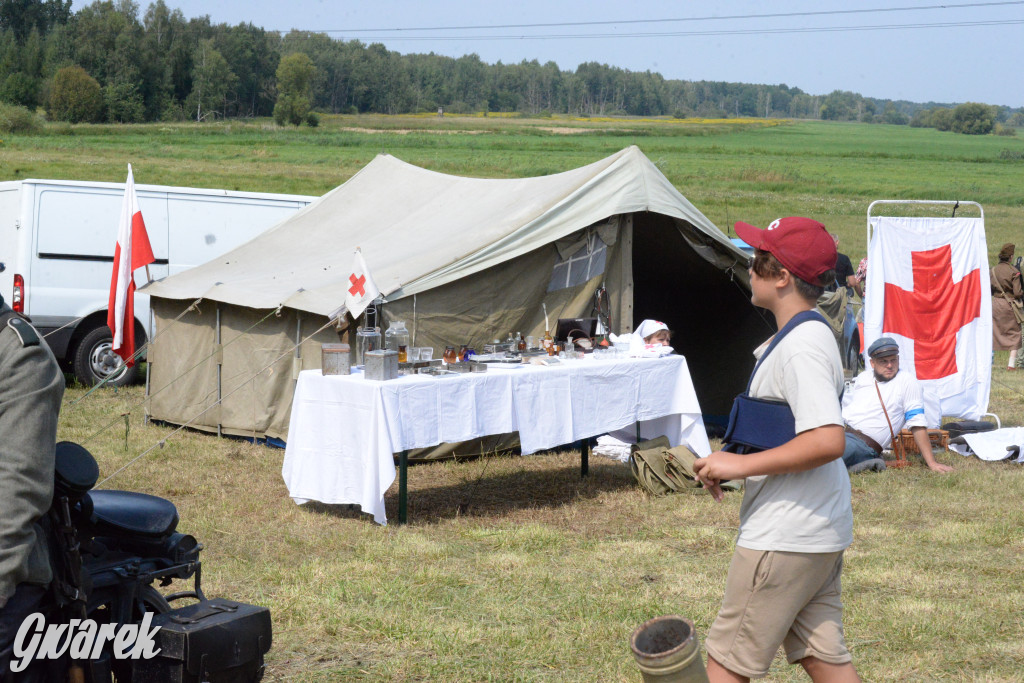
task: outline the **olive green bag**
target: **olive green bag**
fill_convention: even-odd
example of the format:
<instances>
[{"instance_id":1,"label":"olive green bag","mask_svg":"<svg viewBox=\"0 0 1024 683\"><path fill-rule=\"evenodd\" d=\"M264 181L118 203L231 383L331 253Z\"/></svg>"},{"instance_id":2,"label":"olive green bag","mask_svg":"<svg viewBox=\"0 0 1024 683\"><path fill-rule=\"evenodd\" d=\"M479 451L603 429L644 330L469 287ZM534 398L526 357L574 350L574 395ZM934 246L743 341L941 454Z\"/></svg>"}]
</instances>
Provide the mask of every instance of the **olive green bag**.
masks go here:
<instances>
[{"instance_id":1,"label":"olive green bag","mask_svg":"<svg viewBox=\"0 0 1024 683\"><path fill-rule=\"evenodd\" d=\"M695 454L686 446L671 447L667 437L661 436L654 439L631 446L630 465L633 473L640 485L649 492L656 495L699 489L700 485L693 469L693 464L696 459Z\"/></svg>"}]
</instances>

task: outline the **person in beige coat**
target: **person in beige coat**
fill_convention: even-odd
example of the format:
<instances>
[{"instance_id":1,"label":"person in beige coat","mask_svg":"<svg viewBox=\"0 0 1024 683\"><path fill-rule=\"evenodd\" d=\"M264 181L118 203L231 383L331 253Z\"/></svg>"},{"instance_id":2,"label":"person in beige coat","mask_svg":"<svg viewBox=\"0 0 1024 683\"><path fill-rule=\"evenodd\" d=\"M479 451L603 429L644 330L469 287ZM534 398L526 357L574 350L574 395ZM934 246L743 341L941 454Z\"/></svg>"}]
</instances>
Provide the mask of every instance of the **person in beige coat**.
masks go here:
<instances>
[{"instance_id":1,"label":"person in beige coat","mask_svg":"<svg viewBox=\"0 0 1024 683\"><path fill-rule=\"evenodd\" d=\"M990 280L992 300L993 334L993 350L1009 350L1008 370L1015 370L1017 351L1021 344L1021 327L1014 314L1009 300L1020 302L1023 293L1021 279L1021 274L1010 262L1015 250L1015 244L1007 243L1000 249L997 265L990 270Z\"/></svg>"}]
</instances>

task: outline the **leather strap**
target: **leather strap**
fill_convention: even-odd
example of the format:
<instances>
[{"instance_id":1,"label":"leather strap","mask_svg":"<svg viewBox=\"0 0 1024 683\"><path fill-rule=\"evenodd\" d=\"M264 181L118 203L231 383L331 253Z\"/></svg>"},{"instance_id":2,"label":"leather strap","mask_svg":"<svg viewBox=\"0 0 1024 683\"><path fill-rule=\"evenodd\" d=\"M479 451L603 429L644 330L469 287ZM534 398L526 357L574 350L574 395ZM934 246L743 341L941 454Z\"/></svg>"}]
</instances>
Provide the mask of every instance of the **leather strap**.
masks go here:
<instances>
[{"instance_id":1,"label":"leather strap","mask_svg":"<svg viewBox=\"0 0 1024 683\"><path fill-rule=\"evenodd\" d=\"M890 431L892 448L899 459L903 459L904 455L903 456L902 442L898 441L895 434L883 400L877 380L874 383L879 400Z\"/></svg>"},{"instance_id":2,"label":"leather strap","mask_svg":"<svg viewBox=\"0 0 1024 683\"><path fill-rule=\"evenodd\" d=\"M863 442L871 448L880 456L883 450L880 444L879 444L873 439L862 432L847 425L845 427L846 432L851 434Z\"/></svg>"}]
</instances>

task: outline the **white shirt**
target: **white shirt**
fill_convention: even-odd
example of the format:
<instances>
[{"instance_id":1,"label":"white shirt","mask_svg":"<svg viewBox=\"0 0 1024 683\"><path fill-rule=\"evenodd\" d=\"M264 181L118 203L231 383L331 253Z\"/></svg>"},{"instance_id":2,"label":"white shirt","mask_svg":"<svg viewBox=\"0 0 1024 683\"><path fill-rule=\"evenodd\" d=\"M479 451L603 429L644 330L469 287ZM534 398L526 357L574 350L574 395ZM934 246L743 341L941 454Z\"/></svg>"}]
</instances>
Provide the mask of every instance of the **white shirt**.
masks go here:
<instances>
[{"instance_id":1,"label":"white shirt","mask_svg":"<svg viewBox=\"0 0 1024 683\"><path fill-rule=\"evenodd\" d=\"M844 395L842 413L845 423L872 438L885 449L890 448L892 440L889 428L878 394L873 370L869 369L859 374L850 390ZM901 370L888 382L876 382L895 434L905 427L927 426L920 384L909 373Z\"/></svg>"},{"instance_id":2,"label":"white shirt","mask_svg":"<svg viewBox=\"0 0 1024 683\"><path fill-rule=\"evenodd\" d=\"M740 529L737 546L755 550L822 553L843 550L852 543L852 515L850 481L841 457L810 470L777 475L762 475L747 478L740 513ZM793 411L797 433L828 425L843 425L839 397L843 388L843 373L837 344L830 328L818 320L797 325L779 344L765 360L754 376L750 391L752 397L785 400ZM754 353L759 356L763 353L763 346Z\"/></svg>"}]
</instances>

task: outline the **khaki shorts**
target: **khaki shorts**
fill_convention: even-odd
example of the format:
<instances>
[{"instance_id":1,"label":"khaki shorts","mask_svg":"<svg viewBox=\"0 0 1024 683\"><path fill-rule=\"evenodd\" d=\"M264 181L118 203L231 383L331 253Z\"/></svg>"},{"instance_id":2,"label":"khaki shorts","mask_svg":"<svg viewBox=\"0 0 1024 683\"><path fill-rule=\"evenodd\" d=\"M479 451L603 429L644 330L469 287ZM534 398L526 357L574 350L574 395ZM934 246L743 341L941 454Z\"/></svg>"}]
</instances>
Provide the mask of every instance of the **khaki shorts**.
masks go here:
<instances>
[{"instance_id":1,"label":"khaki shorts","mask_svg":"<svg viewBox=\"0 0 1024 683\"><path fill-rule=\"evenodd\" d=\"M840 580L843 552L821 553L803 553L772 551L758 551L737 547L728 574L723 605L707 636L706 647L708 654L730 671L749 677L761 677L767 674L780 644L784 646L790 664L811 656L830 664L842 664L852 661L843 636Z\"/></svg>"}]
</instances>

